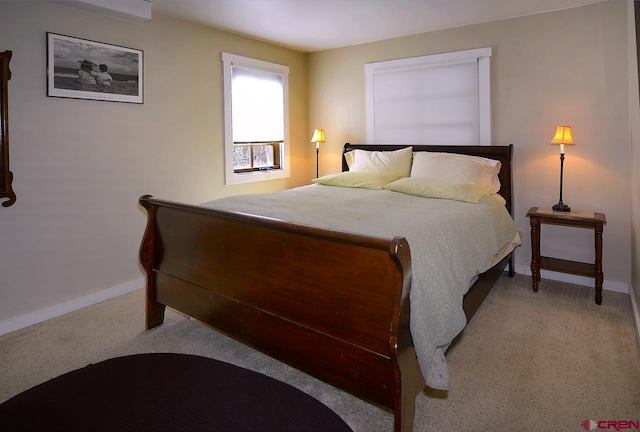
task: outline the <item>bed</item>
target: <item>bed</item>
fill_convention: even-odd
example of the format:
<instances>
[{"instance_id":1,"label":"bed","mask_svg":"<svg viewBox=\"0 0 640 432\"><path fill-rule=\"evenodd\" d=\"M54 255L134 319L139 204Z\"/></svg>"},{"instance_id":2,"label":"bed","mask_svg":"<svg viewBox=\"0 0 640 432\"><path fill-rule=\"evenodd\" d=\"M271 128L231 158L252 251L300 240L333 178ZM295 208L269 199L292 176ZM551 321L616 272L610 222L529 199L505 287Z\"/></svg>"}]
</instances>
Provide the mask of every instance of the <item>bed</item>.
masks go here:
<instances>
[{"instance_id":1,"label":"bed","mask_svg":"<svg viewBox=\"0 0 640 432\"><path fill-rule=\"evenodd\" d=\"M429 316L438 314L440 309L427 313L418 308L418 283L427 285L440 277L417 277L435 256L425 259L411 254L422 247L422 241L414 243L413 248L402 231L391 235L398 228L375 219L387 208L395 209L406 202L434 204L434 214L443 205L453 205L458 214L473 213L483 207L499 208L509 221L513 203L511 169L512 146L440 146L414 145L410 149L414 166L417 155L468 155L500 162L496 189L499 194L482 196L476 205L460 200L431 199L383 188L340 187L320 181L313 185L264 196L231 197L198 206L160 200L147 195L140 198L140 203L147 210L148 220L140 251L141 262L147 275L146 328L162 324L166 305L318 378L393 411L395 431L412 431L416 396L427 385L438 387L438 377L434 378L433 370L447 371L443 351L462 328L446 329L450 333L441 344L429 347L428 360L424 360L424 344L440 335L422 336L423 327L438 326L441 319L428 321ZM480 274L464 274L456 290L459 300L456 327L462 327L471 318L507 265L513 276L513 248L518 245L515 238L500 242L499 252ZM289 213L272 213L268 200L276 199L279 207L288 207L284 197L310 196L318 212L327 192L344 200L340 211L331 211L317 223L314 211L300 212L291 204ZM358 175L352 158L408 151L405 145L387 145L345 144L343 151L343 174L331 179ZM370 203L380 201L384 206L369 211L365 217L351 211L359 201ZM368 230L365 220L370 218L387 230ZM443 362L442 369L424 364ZM439 237L432 233L424 241ZM392 217L395 223L404 217Z\"/></svg>"}]
</instances>

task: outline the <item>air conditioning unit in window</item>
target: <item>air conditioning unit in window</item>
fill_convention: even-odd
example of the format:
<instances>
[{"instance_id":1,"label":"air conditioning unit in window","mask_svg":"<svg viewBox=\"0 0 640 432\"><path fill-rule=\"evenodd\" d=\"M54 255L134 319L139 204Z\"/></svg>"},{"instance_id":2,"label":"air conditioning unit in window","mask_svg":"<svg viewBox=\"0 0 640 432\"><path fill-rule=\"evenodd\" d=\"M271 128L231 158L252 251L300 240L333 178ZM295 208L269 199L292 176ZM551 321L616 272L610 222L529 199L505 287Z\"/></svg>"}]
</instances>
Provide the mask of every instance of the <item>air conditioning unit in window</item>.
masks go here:
<instances>
[{"instance_id":1,"label":"air conditioning unit in window","mask_svg":"<svg viewBox=\"0 0 640 432\"><path fill-rule=\"evenodd\" d=\"M151 21L151 2L148 0L77 0L75 1L57 1L57 3L79 8L100 14L130 21L139 22Z\"/></svg>"}]
</instances>

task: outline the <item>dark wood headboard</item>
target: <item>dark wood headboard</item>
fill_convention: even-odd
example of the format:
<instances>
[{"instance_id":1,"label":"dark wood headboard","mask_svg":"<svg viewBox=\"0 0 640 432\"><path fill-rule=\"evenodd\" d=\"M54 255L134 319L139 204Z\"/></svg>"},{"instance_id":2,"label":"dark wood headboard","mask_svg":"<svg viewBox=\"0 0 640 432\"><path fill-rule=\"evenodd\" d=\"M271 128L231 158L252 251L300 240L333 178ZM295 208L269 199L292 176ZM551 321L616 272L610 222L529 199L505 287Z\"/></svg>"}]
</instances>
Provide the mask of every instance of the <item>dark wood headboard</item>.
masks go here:
<instances>
[{"instance_id":1,"label":"dark wood headboard","mask_svg":"<svg viewBox=\"0 0 640 432\"><path fill-rule=\"evenodd\" d=\"M511 215L513 214L512 173L512 163L513 143L505 146L456 146L428 145L411 145L414 152L422 151L454 153L483 157L501 161L501 169L498 176L501 184L499 193L506 201L505 206ZM348 167L344 154L350 151L357 149L372 151L392 151L408 147L410 145L388 145L356 144L346 143L343 148L342 167L342 171L348 171Z\"/></svg>"}]
</instances>

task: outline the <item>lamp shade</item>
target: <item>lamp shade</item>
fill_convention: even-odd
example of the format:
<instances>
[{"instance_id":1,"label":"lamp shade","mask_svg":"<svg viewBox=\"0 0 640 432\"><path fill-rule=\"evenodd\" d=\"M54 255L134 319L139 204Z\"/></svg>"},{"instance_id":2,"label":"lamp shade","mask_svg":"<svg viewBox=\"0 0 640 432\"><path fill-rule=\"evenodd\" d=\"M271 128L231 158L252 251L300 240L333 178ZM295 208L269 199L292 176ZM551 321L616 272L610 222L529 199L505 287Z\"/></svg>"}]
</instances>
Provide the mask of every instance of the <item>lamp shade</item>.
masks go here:
<instances>
[{"instance_id":1,"label":"lamp shade","mask_svg":"<svg viewBox=\"0 0 640 432\"><path fill-rule=\"evenodd\" d=\"M325 142L325 138L324 129L315 129L312 137L310 141L310 142L319 143L323 143Z\"/></svg>"},{"instance_id":2,"label":"lamp shade","mask_svg":"<svg viewBox=\"0 0 640 432\"><path fill-rule=\"evenodd\" d=\"M576 145L575 144L572 137L571 130L571 126L557 126L556 130L555 135L551 141L551 144Z\"/></svg>"}]
</instances>

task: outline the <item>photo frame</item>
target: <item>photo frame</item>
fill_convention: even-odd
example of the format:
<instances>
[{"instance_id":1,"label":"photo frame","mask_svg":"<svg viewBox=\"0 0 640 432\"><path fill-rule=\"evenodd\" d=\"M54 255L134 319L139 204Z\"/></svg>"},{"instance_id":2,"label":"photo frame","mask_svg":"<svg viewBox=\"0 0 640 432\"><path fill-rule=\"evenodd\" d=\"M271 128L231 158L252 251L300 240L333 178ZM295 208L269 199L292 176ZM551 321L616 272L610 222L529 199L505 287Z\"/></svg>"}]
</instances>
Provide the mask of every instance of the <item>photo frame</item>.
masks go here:
<instances>
[{"instance_id":1,"label":"photo frame","mask_svg":"<svg viewBox=\"0 0 640 432\"><path fill-rule=\"evenodd\" d=\"M136 49L47 32L47 96L91 100L134 103L143 104L143 51Z\"/></svg>"}]
</instances>

